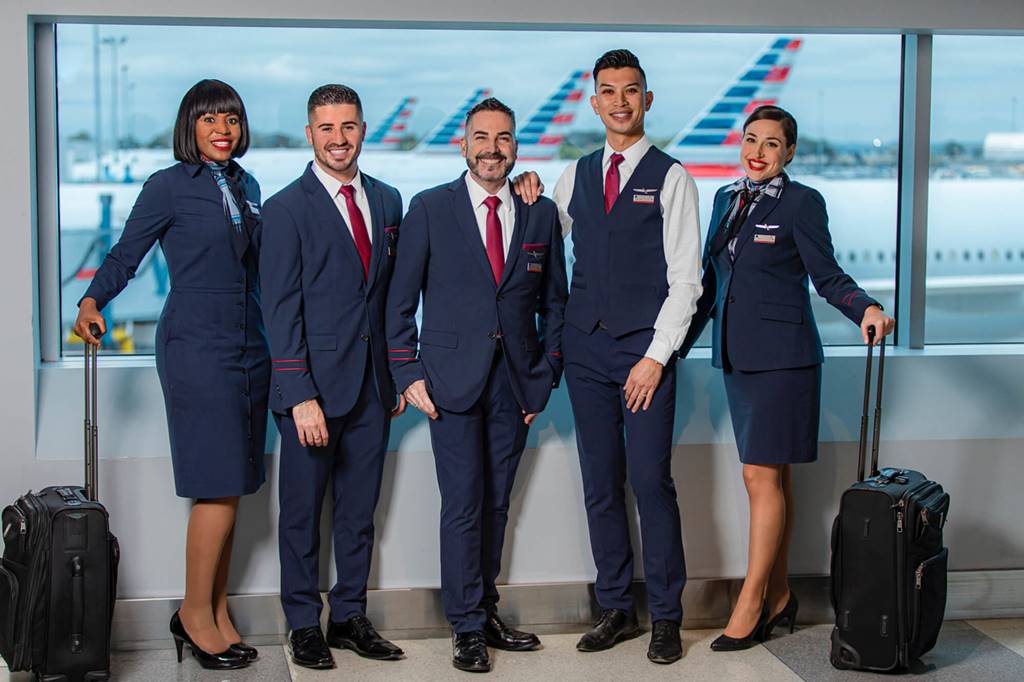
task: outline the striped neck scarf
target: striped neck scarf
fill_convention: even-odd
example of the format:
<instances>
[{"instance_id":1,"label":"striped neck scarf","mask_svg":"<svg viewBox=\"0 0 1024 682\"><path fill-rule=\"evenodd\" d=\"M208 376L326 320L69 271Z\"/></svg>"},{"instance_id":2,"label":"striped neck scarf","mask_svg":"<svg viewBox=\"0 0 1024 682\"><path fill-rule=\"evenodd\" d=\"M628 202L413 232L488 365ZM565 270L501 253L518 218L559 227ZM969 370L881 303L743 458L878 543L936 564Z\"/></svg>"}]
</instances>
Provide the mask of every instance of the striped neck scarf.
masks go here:
<instances>
[{"instance_id":1,"label":"striped neck scarf","mask_svg":"<svg viewBox=\"0 0 1024 682\"><path fill-rule=\"evenodd\" d=\"M241 212L235 197L232 191L227 174L227 165L203 159L205 164L213 176L222 192L225 211L230 218L232 226L237 233L241 234L243 229Z\"/></svg>"}]
</instances>

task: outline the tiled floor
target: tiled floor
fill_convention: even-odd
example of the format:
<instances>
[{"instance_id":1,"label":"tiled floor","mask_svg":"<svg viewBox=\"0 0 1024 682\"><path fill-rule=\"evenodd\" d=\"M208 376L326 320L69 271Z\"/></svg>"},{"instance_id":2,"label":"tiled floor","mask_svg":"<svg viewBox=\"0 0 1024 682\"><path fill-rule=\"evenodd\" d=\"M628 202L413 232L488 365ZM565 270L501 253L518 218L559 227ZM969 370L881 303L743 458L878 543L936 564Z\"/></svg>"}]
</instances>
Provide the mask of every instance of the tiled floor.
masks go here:
<instances>
[{"instance_id":1,"label":"tiled floor","mask_svg":"<svg viewBox=\"0 0 1024 682\"><path fill-rule=\"evenodd\" d=\"M723 682L805 680L862 680L881 676L836 671L828 664L829 625L803 627L792 635L777 636L768 643L743 652L716 655L707 647L719 630L688 630L684 632L685 659L671 666L657 666L646 661L647 636L626 642L607 652L583 654L574 650L579 634L545 634L541 651L514 654L492 651L493 673L478 679L571 682L575 681L689 679ZM470 680L474 676L456 671L450 666L450 644L447 638L399 640L408 657L398 662L376 662L362 659L347 651L334 651L338 667L330 671L312 671L290 665L282 645L260 646L261 659L246 670L231 672L205 672L192 660L177 664L173 649L116 652L112 661L114 680L130 682L180 681L185 682L328 682L345 680L403 682ZM936 647L907 676L916 680L1024 681L1024 619L947 622ZM27 673L10 674L0 661L0 682L28 682L33 678Z\"/></svg>"}]
</instances>

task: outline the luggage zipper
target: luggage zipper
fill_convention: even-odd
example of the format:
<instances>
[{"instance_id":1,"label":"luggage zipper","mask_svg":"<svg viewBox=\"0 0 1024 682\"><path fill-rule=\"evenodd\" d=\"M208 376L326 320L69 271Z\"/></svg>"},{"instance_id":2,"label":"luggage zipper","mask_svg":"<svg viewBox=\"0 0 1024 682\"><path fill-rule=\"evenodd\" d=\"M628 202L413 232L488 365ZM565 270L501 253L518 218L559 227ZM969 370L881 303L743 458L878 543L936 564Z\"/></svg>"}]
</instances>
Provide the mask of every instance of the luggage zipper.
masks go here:
<instances>
[{"instance_id":1,"label":"luggage zipper","mask_svg":"<svg viewBox=\"0 0 1024 682\"><path fill-rule=\"evenodd\" d=\"M944 492L940 485L936 484L935 490L918 502L920 509L920 519L922 524L926 526L930 525L927 517L927 513L930 508L929 503L934 499L941 499L944 494ZM944 515L944 512L939 512L940 518L940 527L941 527Z\"/></svg>"}]
</instances>

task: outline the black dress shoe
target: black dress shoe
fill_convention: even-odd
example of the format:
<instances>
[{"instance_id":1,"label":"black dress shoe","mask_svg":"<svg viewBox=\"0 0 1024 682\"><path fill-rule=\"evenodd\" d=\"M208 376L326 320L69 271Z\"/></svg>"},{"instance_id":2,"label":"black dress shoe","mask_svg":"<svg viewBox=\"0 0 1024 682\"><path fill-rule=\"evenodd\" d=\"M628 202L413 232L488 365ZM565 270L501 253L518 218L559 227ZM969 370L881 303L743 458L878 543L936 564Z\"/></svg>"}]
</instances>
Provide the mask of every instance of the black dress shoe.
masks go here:
<instances>
[{"instance_id":1,"label":"black dress shoe","mask_svg":"<svg viewBox=\"0 0 1024 682\"><path fill-rule=\"evenodd\" d=\"M327 669L335 667L335 662L322 633L318 626L310 626L292 631L289 636L289 649L292 661L297 665L313 669Z\"/></svg>"},{"instance_id":2,"label":"black dress shoe","mask_svg":"<svg viewBox=\"0 0 1024 682\"><path fill-rule=\"evenodd\" d=\"M791 635L794 631L795 627L795 620L798 609L798 601L796 595L790 591L790 595L784 608L776 615L765 622L760 632L755 635L756 639L761 642L767 641L770 638L775 627L779 625L782 621L786 621Z\"/></svg>"},{"instance_id":3,"label":"black dress shoe","mask_svg":"<svg viewBox=\"0 0 1024 682\"><path fill-rule=\"evenodd\" d=\"M487 645L494 648L507 651L527 651L534 650L540 647L541 643L538 637L534 634L513 629L507 626L495 612L489 612L484 627L485 640Z\"/></svg>"},{"instance_id":4,"label":"black dress shoe","mask_svg":"<svg viewBox=\"0 0 1024 682\"><path fill-rule=\"evenodd\" d=\"M723 633L711 643L711 650L718 652L724 652L745 650L750 648L757 643L757 636L762 632L767 620L767 608L763 607L760 617L752 630L747 636L739 638L733 638Z\"/></svg>"},{"instance_id":5,"label":"black dress shoe","mask_svg":"<svg viewBox=\"0 0 1024 682\"><path fill-rule=\"evenodd\" d=\"M198 647L187 633L182 622L178 610L171 617L169 629L175 642L178 663L182 663L182 650L184 645L188 645L194 657L204 669L227 670L247 667L250 661L229 649L219 653L209 653Z\"/></svg>"},{"instance_id":6,"label":"black dress shoe","mask_svg":"<svg viewBox=\"0 0 1024 682\"><path fill-rule=\"evenodd\" d=\"M474 631L467 633L453 633L453 666L462 671L483 673L492 670L483 631Z\"/></svg>"},{"instance_id":7,"label":"black dress shoe","mask_svg":"<svg viewBox=\"0 0 1024 682\"><path fill-rule=\"evenodd\" d=\"M680 633L680 624L674 621L660 620L653 623L651 639L647 655L652 662L663 664L670 664L681 659L683 654Z\"/></svg>"},{"instance_id":8,"label":"black dress shoe","mask_svg":"<svg viewBox=\"0 0 1024 682\"><path fill-rule=\"evenodd\" d=\"M329 647L350 649L363 657L378 660L398 660L404 656L403 650L389 641L381 637L367 617L363 615L357 615L341 623L329 622L326 639Z\"/></svg>"},{"instance_id":9,"label":"black dress shoe","mask_svg":"<svg viewBox=\"0 0 1024 682\"><path fill-rule=\"evenodd\" d=\"M229 650L245 658L250 662L256 661L258 658L258 650L242 641L230 645Z\"/></svg>"},{"instance_id":10,"label":"black dress shoe","mask_svg":"<svg viewBox=\"0 0 1024 682\"><path fill-rule=\"evenodd\" d=\"M635 613L628 612L620 609L605 609L594 627L583 635L577 644L577 650L584 652L591 652L609 649L619 642L640 635L642 631L639 627Z\"/></svg>"}]
</instances>

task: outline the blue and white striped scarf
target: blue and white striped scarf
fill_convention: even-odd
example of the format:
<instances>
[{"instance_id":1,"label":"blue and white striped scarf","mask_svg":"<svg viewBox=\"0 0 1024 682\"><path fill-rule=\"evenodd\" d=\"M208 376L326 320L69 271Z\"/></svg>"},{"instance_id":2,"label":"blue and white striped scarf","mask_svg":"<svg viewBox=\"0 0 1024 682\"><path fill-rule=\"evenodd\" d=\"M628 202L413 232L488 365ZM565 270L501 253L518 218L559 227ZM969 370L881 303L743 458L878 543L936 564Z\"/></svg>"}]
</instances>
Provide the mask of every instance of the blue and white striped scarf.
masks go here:
<instances>
[{"instance_id":1,"label":"blue and white striped scarf","mask_svg":"<svg viewBox=\"0 0 1024 682\"><path fill-rule=\"evenodd\" d=\"M237 233L241 234L243 229L241 212L229 185L226 173L227 165L209 161L204 162L212 174L223 194L223 201L225 212L229 215L232 225Z\"/></svg>"},{"instance_id":2,"label":"blue and white striped scarf","mask_svg":"<svg viewBox=\"0 0 1024 682\"><path fill-rule=\"evenodd\" d=\"M747 176L743 176L727 187L726 191L736 194L745 190L752 193L754 198L747 214L749 216L756 206L762 195L767 195L778 200L781 195L787 178L783 172L767 181L755 182ZM729 218L726 224L731 223L739 209L739 201L734 199L730 211ZM727 246L731 256L735 257L735 248L739 237L734 237Z\"/></svg>"}]
</instances>

